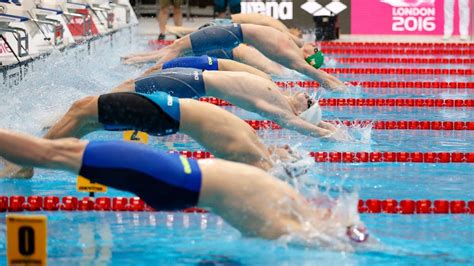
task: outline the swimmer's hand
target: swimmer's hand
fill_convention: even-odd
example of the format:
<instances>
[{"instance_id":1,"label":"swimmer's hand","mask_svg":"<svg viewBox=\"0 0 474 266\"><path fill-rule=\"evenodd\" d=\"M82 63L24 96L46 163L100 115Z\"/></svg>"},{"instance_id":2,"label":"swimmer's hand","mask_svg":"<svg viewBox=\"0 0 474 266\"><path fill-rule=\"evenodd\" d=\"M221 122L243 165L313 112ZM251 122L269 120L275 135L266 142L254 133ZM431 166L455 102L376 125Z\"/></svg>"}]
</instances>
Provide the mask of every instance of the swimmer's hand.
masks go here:
<instances>
[{"instance_id":1,"label":"swimmer's hand","mask_svg":"<svg viewBox=\"0 0 474 266\"><path fill-rule=\"evenodd\" d=\"M325 82L326 87L328 87L331 91L336 92L340 92L345 93L349 92L349 89L347 85L343 82L335 78L331 79L330 79Z\"/></svg>"},{"instance_id":2,"label":"swimmer's hand","mask_svg":"<svg viewBox=\"0 0 474 266\"><path fill-rule=\"evenodd\" d=\"M142 57L122 57L121 59L121 63L125 65L132 65L141 64L150 61L150 60L143 59Z\"/></svg>"},{"instance_id":3,"label":"swimmer's hand","mask_svg":"<svg viewBox=\"0 0 474 266\"><path fill-rule=\"evenodd\" d=\"M322 139L338 142L349 142L353 141L353 138L348 134L347 130L344 130L340 128L337 128L336 130L329 134L322 137Z\"/></svg>"},{"instance_id":4,"label":"swimmer's hand","mask_svg":"<svg viewBox=\"0 0 474 266\"><path fill-rule=\"evenodd\" d=\"M144 63L153 62L159 59L160 57L159 58L160 51L151 51L149 52L139 53L127 55L120 58L122 64L127 64L125 65Z\"/></svg>"}]
</instances>

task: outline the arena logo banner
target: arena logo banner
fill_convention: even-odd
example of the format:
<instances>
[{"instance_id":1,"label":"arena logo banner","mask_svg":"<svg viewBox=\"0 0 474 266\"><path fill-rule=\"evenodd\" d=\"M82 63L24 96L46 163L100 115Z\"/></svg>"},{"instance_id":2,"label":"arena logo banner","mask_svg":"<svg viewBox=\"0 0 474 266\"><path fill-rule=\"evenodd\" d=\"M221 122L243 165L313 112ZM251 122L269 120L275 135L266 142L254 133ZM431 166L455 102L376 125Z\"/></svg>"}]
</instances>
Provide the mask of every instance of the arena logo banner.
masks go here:
<instances>
[{"instance_id":1,"label":"arena logo banner","mask_svg":"<svg viewBox=\"0 0 474 266\"><path fill-rule=\"evenodd\" d=\"M289 27L295 27L302 30L314 30L315 24L312 16L328 16L338 14L347 8L348 8L349 0L344 0L340 1L336 0L297 0L287 1L289 0L277 1L251 0L241 0L241 13L260 13L268 15L280 20ZM340 20L348 22L350 16L346 15L347 16L340 16ZM346 11L342 14L348 14L348 11Z\"/></svg>"},{"instance_id":2,"label":"arena logo banner","mask_svg":"<svg viewBox=\"0 0 474 266\"><path fill-rule=\"evenodd\" d=\"M265 14L272 17L276 19L285 20L293 20L293 1L285 2L269 2L251 1L247 2L241 1L241 13L260 13Z\"/></svg>"},{"instance_id":3,"label":"arena logo banner","mask_svg":"<svg viewBox=\"0 0 474 266\"><path fill-rule=\"evenodd\" d=\"M443 34L444 18L443 9L443 1L439 0L351 0L351 34L358 34Z\"/></svg>"}]
</instances>

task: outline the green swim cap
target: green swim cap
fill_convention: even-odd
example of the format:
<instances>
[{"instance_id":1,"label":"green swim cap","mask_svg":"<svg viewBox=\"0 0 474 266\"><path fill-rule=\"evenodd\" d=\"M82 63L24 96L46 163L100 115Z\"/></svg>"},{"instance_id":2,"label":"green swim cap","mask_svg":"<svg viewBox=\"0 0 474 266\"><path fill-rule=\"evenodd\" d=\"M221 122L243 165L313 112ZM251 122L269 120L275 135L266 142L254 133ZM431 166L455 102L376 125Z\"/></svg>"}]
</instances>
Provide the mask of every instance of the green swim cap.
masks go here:
<instances>
[{"instance_id":1,"label":"green swim cap","mask_svg":"<svg viewBox=\"0 0 474 266\"><path fill-rule=\"evenodd\" d=\"M318 69L323 65L324 61L324 54L316 48L314 49L315 53L312 55L306 58L307 63L309 63L309 64L317 69Z\"/></svg>"}]
</instances>

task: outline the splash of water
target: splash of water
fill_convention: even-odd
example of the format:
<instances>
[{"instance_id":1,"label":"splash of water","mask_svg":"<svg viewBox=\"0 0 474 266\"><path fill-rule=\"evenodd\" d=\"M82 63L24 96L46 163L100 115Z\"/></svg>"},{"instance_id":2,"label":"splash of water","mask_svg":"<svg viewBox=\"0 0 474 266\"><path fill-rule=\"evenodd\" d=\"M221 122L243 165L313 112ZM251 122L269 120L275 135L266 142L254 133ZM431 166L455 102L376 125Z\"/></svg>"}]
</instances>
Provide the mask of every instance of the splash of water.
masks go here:
<instances>
[{"instance_id":1,"label":"splash of water","mask_svg":"<svg viewBox=\"0 0 474 266\"><path fill-rule=\"evenodd\" d=\"M292 215L298 218L304 228L303 232L295 232L281 237L279 241L284 244L295 245L301 245L307 247L317 247L317 248L352 252L358 249L376 246L377 240L374 238L367 243L361 245L353 241L348 237L347 232L349 226L362 224L357 208L358 202L358 194L356 190L349 190L344 187L344 183L347 177L341 179L339 184L327 185L322 185L320 178L316 178L308 173L315 168L322 175L322 170L315 167L314 159L308 155L309 152L300 149L301 144L299 143L289 148L292 152L292 156L290 161L279 160L275 157L271 158L276 162L276 166L270 170L271 174L289 183L300 193L310 200L315 213L326 212L324 219L320 219L314 220L294 209L288 210ZM334 199L329 193L335 194L336 191L336 196Z\"/></svg>"},{"instance_id":2,"label":"splash of water","mask_svg":"<svg viewBox=\"0 0 474 266\"><path fill-rule=\"evenodd\" d=\"M332 97L335 93L339 96L344 96L348 98L360 98L363 96L362 93L362 88L361 84L359 84L353 85L352 83L348 82L344 82L344 84L346 88L342 89L331 90L326 88L323 85L324 90L321 93L322 96L327 97Z\"/></svg>"},{"instance_id":3,"label":"splash of water","mask_svg":"<svg viewBox=\"0 0 474 266\"><path fill-rule=\"evenodd\" d=\"M372 135L373 123L364 124L356 123L352 123L352 124L348 126L343 123L340 122L340 123L336 125L337 129L337 130L343 132L340 134L344 134L348 136L349 136L347 143L362 144L376 144L374 140L372 140Z\"/></svg>"},{"instance_id":4,"label":"splash of water","mask_svg":"<svg viewBox=\"0 0 474 266\"><path fill-rule=\"evenodd\" d=\"M336 59L335 58L327 57L326 56L324 64L326 68L327 67L334 68L338 66L338 63Z\"/></svg>"},{"instance_id":5,"label":"splash of water","mask_svg":"<svg viewBox=\"0 0 474 266\"><path fill-rule=\"evenodd\" d=\"M40 134L42 127L49 126L63 114L74 101L88 95L95 95L109 91L112 87L130 77L138 75L140 69L120 65L118 55L132 49L137 44L129 42L129 37L118 35L114 40L114 46L109 45L94 45L95 49L88 51L87 45L81 45L64 52L55 51L47 58L33 62L29 67L28 73L17 86L9 87L5 85L0 88L1 93L0 102L0 111L3 115L0 119L0 128L4 128L36 134Z\"/></svg>"}]
</instances>

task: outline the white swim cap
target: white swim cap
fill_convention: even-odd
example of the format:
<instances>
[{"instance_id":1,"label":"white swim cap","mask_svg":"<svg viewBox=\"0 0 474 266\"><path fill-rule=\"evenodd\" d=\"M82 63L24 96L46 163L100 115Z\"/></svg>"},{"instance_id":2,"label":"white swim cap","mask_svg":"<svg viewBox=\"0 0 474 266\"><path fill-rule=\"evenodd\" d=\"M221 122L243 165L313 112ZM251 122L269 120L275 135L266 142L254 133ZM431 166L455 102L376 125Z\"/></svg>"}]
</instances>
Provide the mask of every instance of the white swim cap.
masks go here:
<instances>
[{"instance_id":1,"label":"white swim cap","mask_svg":"<svg viewBox=\"0 0 474 266\"><path fill-rule=\"evenodd\" d=\"M322 119L322 112L320 107L318 103L316 102L308 109L300 114L299 117L303 119L304 120L316 125L320 123Z\"/></svg>"}]
</instances>

